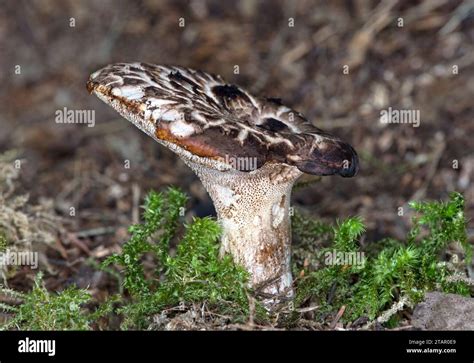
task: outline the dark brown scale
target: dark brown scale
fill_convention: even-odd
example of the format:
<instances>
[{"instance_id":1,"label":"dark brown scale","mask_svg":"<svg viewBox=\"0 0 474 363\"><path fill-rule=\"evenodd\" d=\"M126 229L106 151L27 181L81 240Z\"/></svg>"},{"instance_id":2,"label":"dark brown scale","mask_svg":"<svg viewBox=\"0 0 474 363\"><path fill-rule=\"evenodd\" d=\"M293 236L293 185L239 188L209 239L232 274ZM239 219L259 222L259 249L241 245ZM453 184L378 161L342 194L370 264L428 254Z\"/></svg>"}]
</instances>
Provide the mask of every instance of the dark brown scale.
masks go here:
<instances>
[{"instance_id":1,"label":"dark brown scale","mask_svg":"<svg viewBox=\"0 0 474 363\"><path fill-rule=\"evenodd\" d=\"M133 72L137 75L141 73L142 72L143 72L140 68L134 65L130 65L128 68L131 74Z\"/></svg>"},{"instance_id":2,"label":"dark brown scale","mask_svg":"<svg viewBox=\"0 0 474 363\"><path fill-rule=\"evenodd\" d=\"M158 88L151 86L147 87L145 87L143 91L146 96L149 96L162 99L167 99L169 98L167 93L163 91Z\"/></svg>"},{"instance_id":3,"label":"dark brown scale","mask_svg":"<svg viewBox=\"0 0 474 363\"><path fill-rule=\"evenodd\" d=\"M266 118L262 124L258 125L255 125L258 127L272 132L276 132L285 131L289 130L288 126L284 123L274 118Z\"/></svg>"},{"instance_id":4,"label":"dark brown scale","mask_svg":"<svg viewBox=\"0 0 474 363\"><path fill-rule=\"evenodd\" d=\"M206 94L204 94L204 97L206 101L209 105L213 105L215 107L219 107L219 106L214 99L209 96Z\"/></svg>"},{"instance_id":5,"label":"dark brown scale","mask_svg":"<svg viewBox=\"0 0 474 363\"><path fill-rule=\"evenodd\" d=\"M188 89L186 89L184 85L174 80L170 80L170 85L174 88L173 91L179 93L184 96L188 94L189 93Z\"/></svg>"},{"instance_id":6,"label":"dark brown scale","mask_svg":"<svg viewBox=\"0 0 474 363\"><path fill-rule=\"evenodd\" d=\"M175 72L171 72L169 76L170 80L175 80L179 83L180 82L185 82L191 85L192 86L194 91L197 92L197 91L200 87L198 84L187 77L182 75L181 72L177 71Z\"/></svg>"},{"instance_id":7,"label":"dark brown scale","mask_svg":"<svg viewBox=\"0 0 474 363\"><path fill-rule=\"evenodd\" d=\"M223 99L229 99L234 100L238 98L244 99L246 102L250 103L250 99L237 87L234 85L227 85L219 86L221 85L217 86L214 86L212 89L213 93L217 96Z\"/></svg>"},{"instance_id":8,"label":"dark brown scale","mask_svg":"<svg viewBox=\"0 0 474 363\"><path fill-rule=\"evenodd\" d=\"M170 84L174 89L173 90L176 96L181 97L184 99L189 99L188 95L189 93L189 92L184 86L173 81L171 81Z\"/></svg>"},{"instance_id":9,"label":"dark brown scale","mask_svg":"<svg viewBox=\"0 0 474 363\"><path fill-rule=\"evenodd\" d=\"M269 146L268 155L268 161L279 162L285 163L289 164L289 163L286 159L286 155L290 154L295 151L285 142L282 142L278 143L272 144Z\"/></svg>"},{"instance_id":10,"label":"dark brown scale","mask_svg":"<svg viewBox=\"0 0 474 363\"><path fill-rule=\"evenodd\" d=\"M124 76L124 83L125 81L127 85L140 85L144 84L143 80L138 79L134 78L130 78L126 76Z\"/></svg>"},{"instance_id":11,"label":"dark brown scale","mask_svg":"<svg viewBox=\"0 0 474 363\"><path fill-rule=\"evenodd\" d=\"M142 64L142 65L144 68L142 72L151 79L155 79L159 78L159 73L155 70L150 70L150 68L145 66L147 65L146 64Z\"/></svg>"}]
</instances>

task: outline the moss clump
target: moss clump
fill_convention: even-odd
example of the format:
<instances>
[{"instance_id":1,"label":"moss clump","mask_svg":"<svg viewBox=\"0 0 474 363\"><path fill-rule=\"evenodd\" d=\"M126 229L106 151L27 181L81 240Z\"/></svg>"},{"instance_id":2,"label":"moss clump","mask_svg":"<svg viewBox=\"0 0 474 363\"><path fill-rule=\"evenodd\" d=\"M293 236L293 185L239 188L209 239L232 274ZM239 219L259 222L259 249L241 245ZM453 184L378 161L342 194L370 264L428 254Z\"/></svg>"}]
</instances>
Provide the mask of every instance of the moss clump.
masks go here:
<instances>
[{"instance_id":1,"label":"moss clump","mask_svg":"<svg viewBox=\"0 0 474 363\"><path fill-rule=\"evenodd\" d=\"M1 326L2 330L14 329L23 330L89 330L92 322L97 318L97 314L90 314L84 305L91 301L91 296L87 291L73 287L70 287L58 293L51 293L45 288L42 278L42 273L38 273L35 278L34 288L27 293L18 292L4 287L0 287L0 293L5 296L9 296L13 300L19 303L18 305L1 303L0 308L1 309L12 314L12 318Z\"/></svg>"},{"instance_id":2,"label":"moss clump","mask_svg":"<svg viewBox=\"0 0 474 363\"><path fill-rule=\"evenodd\" d=\"M245 270L235 265L229 255L222 258L218 257L220 228L216 221L210 218L195 218L191 224L185 226L185 233L174 254L170 251L170 242L176 234L179 220L179 214L186 201L186 197L179 189L171 188L165 193L149 192L144 206L143 223L130 227L131 238L123 247L122 253L112 256L105 261L104 266L114 264L123 265L124 287L130 294L130 299L124 299L123 304L117 311L124 317L123 328L144 328L150 324L150 317L165 308L175 306L181 303L206 302L208 306L222 313L231 314L236 321L244 320L248 313L248 292L246 286L248 276ZM145 258L148 262L153 261L154 267L147 277L143 265Z\"/></svg>"},{"instance_id":3,"label":"moss clump","mask_svg":"<svg viewBox=\"0 0 474 363\"><path fill-rule=\"evenodd\" d=\"M466 262L470 261L471 251L466 235L466 223L464 215L464 199L460 193L452 193L448 202L413 202L409 204L417 213L413 220L413 226L409 233L405 242L388 239L382 241L384 248L374 256L365 259L365 263L353 265L341 265L337 264L327 265L313 271L306 271L305 276L298 285L296 302L297 306L314 299L321 305L320 316L336 311L342 306L346 306L344 318L348 322L365 315L372 320L403 297L410 305L419 302L427 291L438 290L468 295L470 290L466 282L449 279L455 272L455 268L448 263L440 261L441 254L451 242L458 242L465 248ZM356 241L365 230L362 220L356 217L348 219L334 227L332 235L332 245L322 250L318 258L328 251L346 253L363 253ZM393 318L388 323L393 325Z\"/></svg>"}]
</instances>

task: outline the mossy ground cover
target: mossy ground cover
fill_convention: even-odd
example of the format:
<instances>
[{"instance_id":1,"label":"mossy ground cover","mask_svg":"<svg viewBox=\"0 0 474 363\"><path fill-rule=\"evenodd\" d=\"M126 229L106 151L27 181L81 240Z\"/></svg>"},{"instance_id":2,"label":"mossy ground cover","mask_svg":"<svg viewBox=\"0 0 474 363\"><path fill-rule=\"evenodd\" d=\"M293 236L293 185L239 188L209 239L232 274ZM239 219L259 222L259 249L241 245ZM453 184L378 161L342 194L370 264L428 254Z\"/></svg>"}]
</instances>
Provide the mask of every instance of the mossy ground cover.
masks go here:
<instances>
[{"instance_id":1,"label":"mossy ground cover","mask_svg":"<svg viewBox=\"0 0 474 363\"><path fill-rule=\"evenodd\" d=\"M187 200L186 195L175 187L159 193L152 191L147 196L143 207L142 222L129 228L130 239L124 244L120 253L109 257L98 266L103 270L119 275L124 287L106 301L95 301L87 290L71 286L59 292L50 292L44 287L41 272L37 275L33 289L28 292L18 292L3 286L1 293L15 303L2 303L0 307L9 317L1 328L29 330L108 329L107 323L112 317L120 318L120 329L149 329L159 313L178 307L175 311L183 312L195 305L203 306L215 316L224 317L224 324L230 325L251 323L260 327L299 328L305 306L318 306L311 312L311 319L322 324L342 310L341 321L347 324L362 318L371 323L398 302L403 302L402 309L411 307L422 299L425 292L435 290L468 295L472 293L468 284L462 280L449 278L466 270L462 259L470 261L471 253L466 236L466 222L464 214L464 200L461 194L454 192L446 202L414 202L409 205L416 213L413 219L413 225L404 242L391 239L370 243L364 251L358 242L366 230L362 218L354 217L329 225L297 213L293 219L295 242L294 254L295 298L292 304L275 315L268 315L252 296L252 291L247 286L248 275L241 267L234 264L229 256L219 257L220 227L213 218L195 218L191 223L182 225L181 216ZM451 243L458 243L465 249L459 261L445 261L443 253ZM363 257L363 263L328 263L328 256L358 255ZM397 326L400 317L399 311L395 311L382 323L387 327Z\"/></svg>"}]
</instances>

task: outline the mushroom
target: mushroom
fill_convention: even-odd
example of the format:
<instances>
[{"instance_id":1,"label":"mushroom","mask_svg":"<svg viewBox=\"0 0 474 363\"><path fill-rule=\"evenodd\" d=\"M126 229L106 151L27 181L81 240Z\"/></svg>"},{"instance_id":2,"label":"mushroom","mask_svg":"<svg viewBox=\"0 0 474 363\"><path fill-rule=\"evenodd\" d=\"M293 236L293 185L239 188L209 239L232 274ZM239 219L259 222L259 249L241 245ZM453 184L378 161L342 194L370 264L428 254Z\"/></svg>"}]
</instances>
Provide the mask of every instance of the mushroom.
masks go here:
<instances>
[{"instance_id":1,"label":"mushroom","mask_svg":"<svg viewBox=\"0 0 474 363\"><path fill-rule=\"evenodd\" d=\"M302 174L354 176L358 168L357 154L350 145L315 127L299 113L283 105L278 98L256 98L238 86L225 83L220 76L177 66L166 66L141 63L117 63L105 67L92 74L87 83L88 90L115 109L124 117L156 141L173 151L197 174L214 203L222 231L220 255L229 253L237 264L242 265L250 274L250 285L259 292L265 307L269 309L291 298L293 294L290 261L291 239L289 205L292 186Z\"/></svg>"}]
</instances>

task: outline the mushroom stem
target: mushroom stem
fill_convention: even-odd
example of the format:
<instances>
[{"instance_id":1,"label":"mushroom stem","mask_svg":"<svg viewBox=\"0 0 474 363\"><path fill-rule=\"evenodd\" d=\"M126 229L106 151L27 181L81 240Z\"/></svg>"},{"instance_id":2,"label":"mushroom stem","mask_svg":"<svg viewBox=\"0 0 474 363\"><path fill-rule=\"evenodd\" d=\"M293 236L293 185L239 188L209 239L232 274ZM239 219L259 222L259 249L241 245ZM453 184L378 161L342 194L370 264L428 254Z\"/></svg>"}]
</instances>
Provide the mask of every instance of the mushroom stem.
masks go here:
<instances>
[{"instance_id":1,"label":"mushroom stem","mask_svg":"<svg viewBox=\"0 0 474 363\"><path fill-rule=\"evenodd\" d=\"M242 265L250 274L250 285L262 299L264 306L269 310L287 300L293 296L290 260L291 254L291 228L289 208L292 187L294 183L302 173L295 167L279 164L267 164L259 169L248 172L244 172L233 169L224 172L187 160L187 164L192 168L201 180L214 203L219 221L222 227L221 254L229 253L237 264Z\"/></svg>"}]
</instances>

